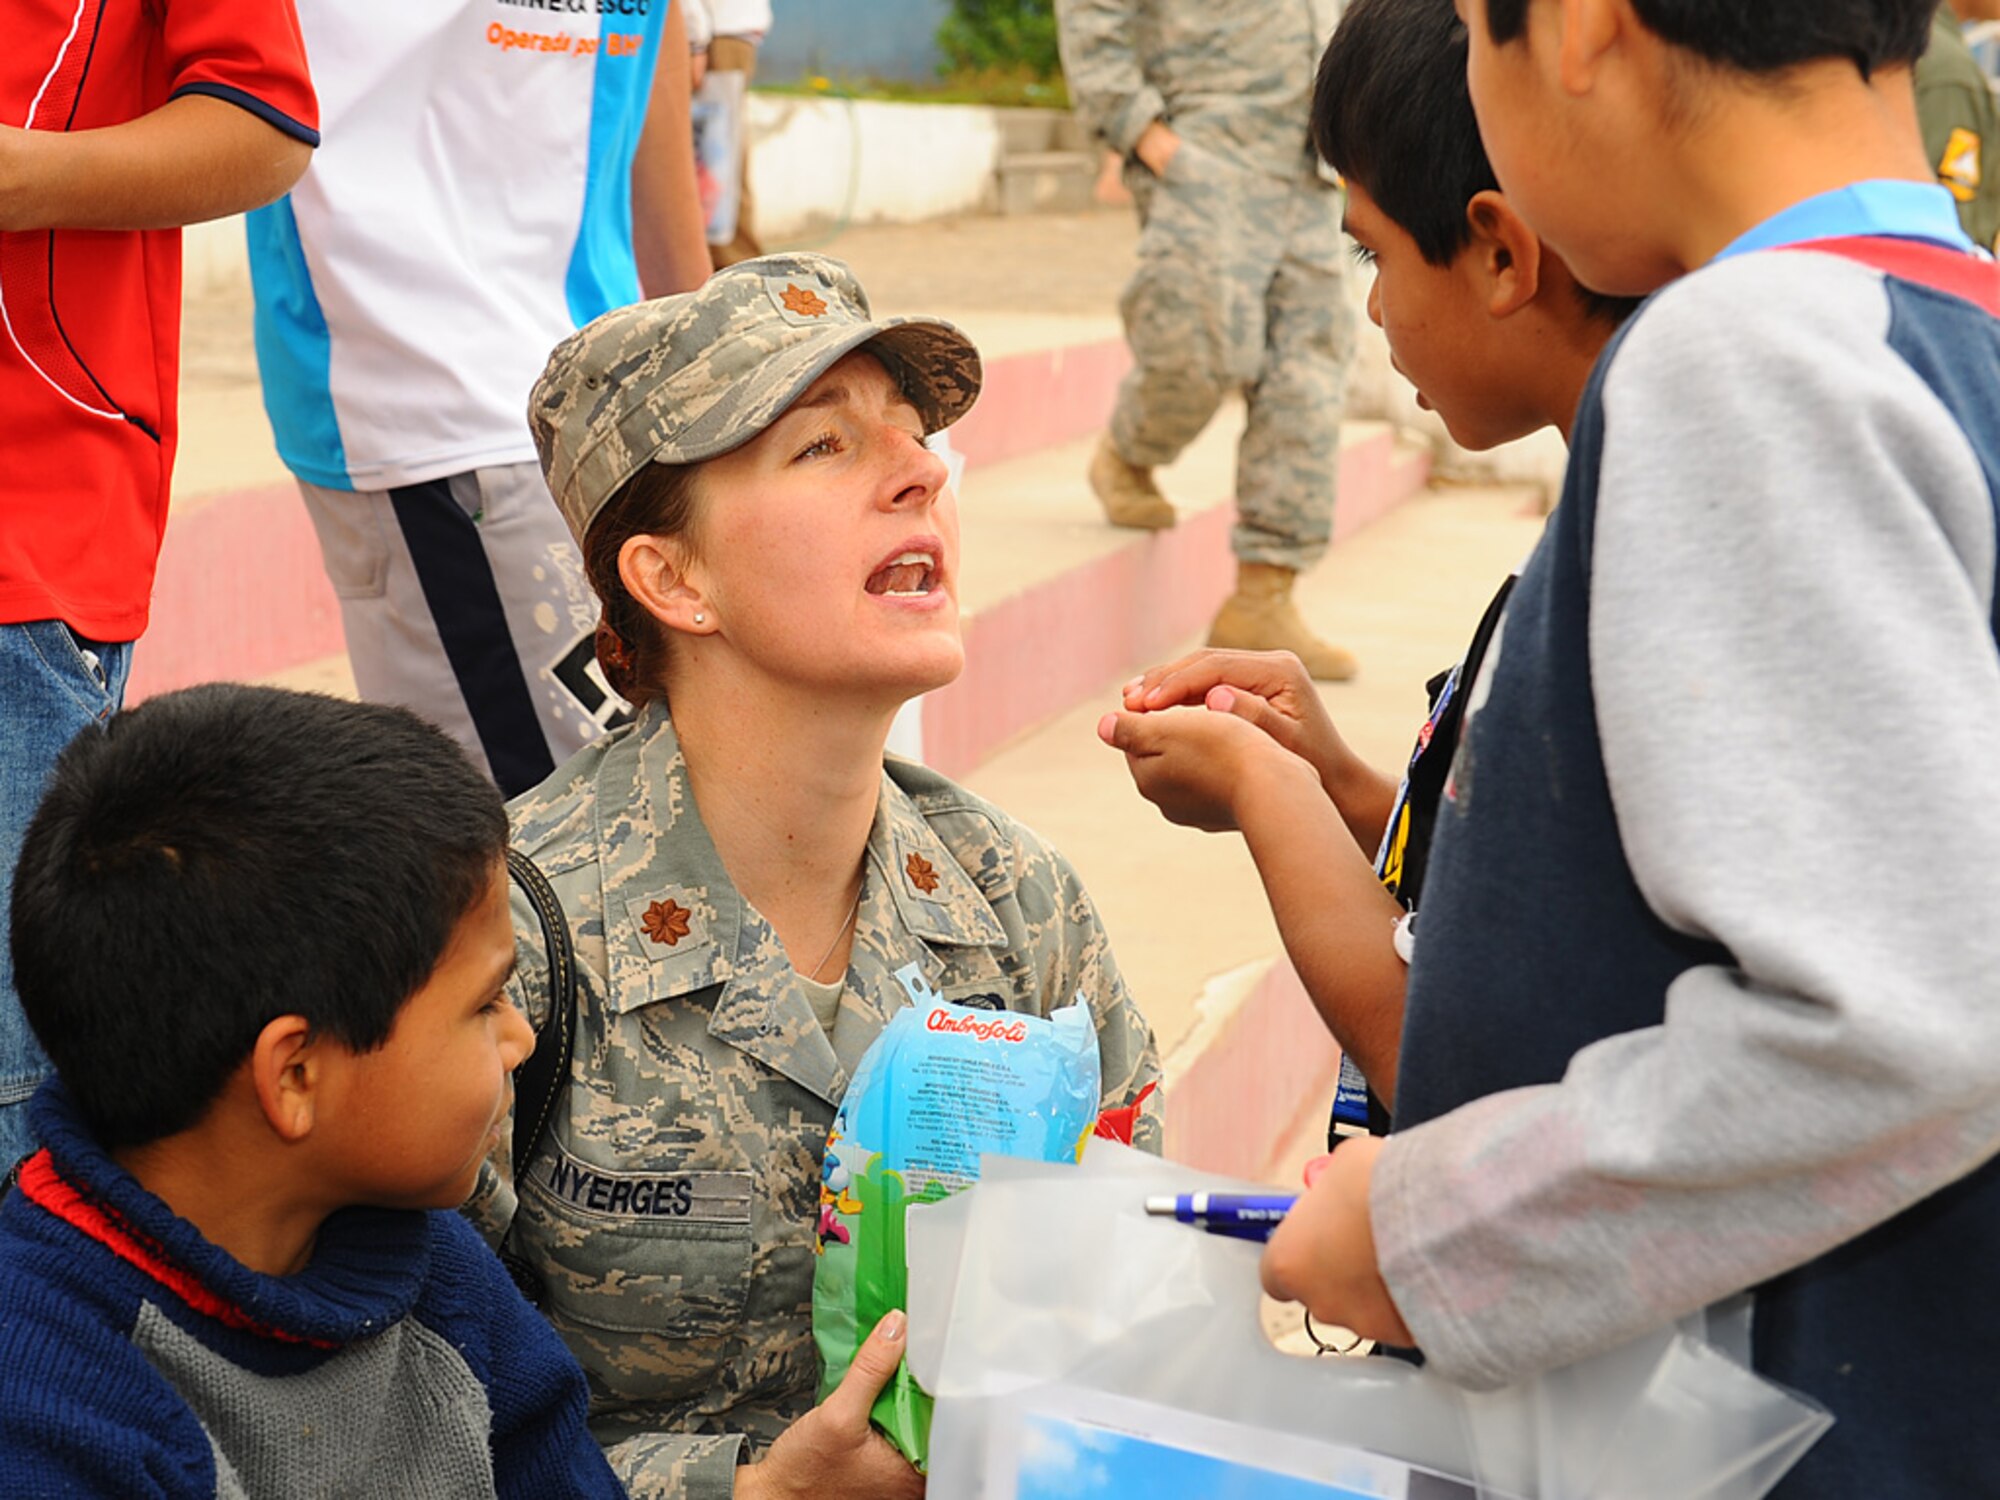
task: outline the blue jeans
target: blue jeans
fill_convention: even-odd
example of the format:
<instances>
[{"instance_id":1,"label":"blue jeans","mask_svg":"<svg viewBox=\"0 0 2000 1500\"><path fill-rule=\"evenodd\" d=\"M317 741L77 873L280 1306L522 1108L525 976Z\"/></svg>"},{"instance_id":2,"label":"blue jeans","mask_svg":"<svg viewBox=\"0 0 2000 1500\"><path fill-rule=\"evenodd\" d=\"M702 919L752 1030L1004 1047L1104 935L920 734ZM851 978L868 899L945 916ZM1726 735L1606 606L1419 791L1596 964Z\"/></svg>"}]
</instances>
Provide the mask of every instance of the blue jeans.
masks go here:
<instances>
[{"instance_id":1,"label":"blue jeans","mask_svg":"<svg viewBox=\"0 0 2000 1500\"><path fill-rule=\"evenodd\" d=\"M0 913L9 910L14 869L25 834L60 750L80 731L103 722L121 705L131 661L131 643L103 644L81 639L62 622L53 620L0 625ZM24 1019L14 988L11 943L0 939L0 1174L35 1146L27 1124L27 1100L51 1067Z\"/></svg>"}]
</instances>

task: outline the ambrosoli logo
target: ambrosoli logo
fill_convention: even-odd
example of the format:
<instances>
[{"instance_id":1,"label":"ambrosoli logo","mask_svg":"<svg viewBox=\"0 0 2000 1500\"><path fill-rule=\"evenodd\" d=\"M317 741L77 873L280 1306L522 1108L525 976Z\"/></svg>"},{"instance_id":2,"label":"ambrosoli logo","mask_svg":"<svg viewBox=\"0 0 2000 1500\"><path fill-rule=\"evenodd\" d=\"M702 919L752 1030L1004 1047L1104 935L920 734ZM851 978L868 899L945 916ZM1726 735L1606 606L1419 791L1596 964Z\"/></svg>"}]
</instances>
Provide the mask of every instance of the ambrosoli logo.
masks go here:
<instances>
[{"instance_id":1,"label":"ambrosoli logo","mask_svg":"<svg viewBox=\"0 0 2000 1500\"><path fill-rule=\"evenodd\" d=\"M931 1010L926 1021L927 1031L968 1035L981 1042L993 1041L1019 1044L1027 1039L1029 1029L1021 1018L985 1020L972 1016L953 1016L948 1008L939 1007Z\"/></svg>"}]
</instances>

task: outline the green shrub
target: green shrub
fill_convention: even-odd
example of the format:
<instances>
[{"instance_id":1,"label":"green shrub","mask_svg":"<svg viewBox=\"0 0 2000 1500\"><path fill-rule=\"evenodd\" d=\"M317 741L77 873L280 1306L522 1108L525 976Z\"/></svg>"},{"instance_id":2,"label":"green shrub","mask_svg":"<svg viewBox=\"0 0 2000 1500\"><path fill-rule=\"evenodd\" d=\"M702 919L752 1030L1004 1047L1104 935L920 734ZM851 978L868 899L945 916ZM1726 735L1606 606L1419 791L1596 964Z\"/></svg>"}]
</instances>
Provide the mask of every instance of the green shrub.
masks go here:
<instances>
[{"instance_id":1,"label":"green shrub","mask_svg":"<svg viewBox=\"0 0 2000 1500\"><path fill-rule=\"evenodd\" d=\"M1014 69L951 73L929 83L848 76L836 78L813 76L782 84L759 79L754 86L759 93L813 97L830 97L903 102L1068 109L1071 103L1063 78L1040 79L1022 66Z\"/></svg>"},{"instance_id":2,"label":"green shrub","mask_svg":"<svg viewBox=\"0 0 2000 1500\"><path fill-rule=\"evenodd\" d=\"M952 0L951 10L939 28L938 42L945 59L945 72L952 74L1027 74L1042 82L1056 78L1060 70L1053 0Z\"/></svg>"}]
</instances>

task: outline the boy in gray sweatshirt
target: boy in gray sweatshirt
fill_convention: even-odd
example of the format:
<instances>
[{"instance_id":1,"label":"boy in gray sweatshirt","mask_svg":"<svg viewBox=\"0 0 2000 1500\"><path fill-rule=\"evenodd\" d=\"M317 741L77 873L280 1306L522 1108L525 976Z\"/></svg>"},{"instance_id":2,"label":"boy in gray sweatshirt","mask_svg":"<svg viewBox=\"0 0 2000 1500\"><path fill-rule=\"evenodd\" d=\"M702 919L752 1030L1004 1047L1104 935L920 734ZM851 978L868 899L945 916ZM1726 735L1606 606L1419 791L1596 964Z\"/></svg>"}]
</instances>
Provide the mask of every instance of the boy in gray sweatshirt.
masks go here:
<instances>
[{"instance_id":1,"label":"boy in gray sweatshirt","mask_svg":"<svg viewBox=\"0 0 2000 1500\"><path fill-rule=\"evenodd\" d=\"M1631 295L1664 286L1606 351L1578 414L1566 497L1514 594L1477 680L1438 824L1407 997L1393 1138L1343 1146L1268 1249L1266 1285L1368 1335L1417 1344L1448 1377L1486 1387L1593 1353L1740 1290L1753 1289L1755 1365L1831 1408L1838 1424L1775 1493L1786 1498L2000 1493L2000 1430L1987 1417L2000 1310L1985 1288L2000 1235L2000 810L1979 793L1978 753L2000 733L1995 627L2000 417L2000 270L1974 255L1916 134L1907 69L1929 34L1929 0L1774 0L1755 9L1689 0L1459 0L1482 134L1507 197L1588 286Z\"/></svg>"}]
</instances>

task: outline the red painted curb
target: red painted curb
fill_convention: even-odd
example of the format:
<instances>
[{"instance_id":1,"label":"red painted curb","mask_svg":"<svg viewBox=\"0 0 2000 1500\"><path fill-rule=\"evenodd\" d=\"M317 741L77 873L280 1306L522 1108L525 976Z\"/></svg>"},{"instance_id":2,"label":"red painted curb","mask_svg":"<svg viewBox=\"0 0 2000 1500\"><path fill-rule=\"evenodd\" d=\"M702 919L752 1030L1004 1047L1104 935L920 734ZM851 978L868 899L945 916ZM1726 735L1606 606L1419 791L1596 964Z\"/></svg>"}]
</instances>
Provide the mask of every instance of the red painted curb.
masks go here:
<instances>
[{"instance_id":1,"label":"red painted curb","mask_svg":"<svg viewBox=\"0 0 2000 1500\"><path fill-rule=\"evenodd\" d=\"M1122 338L1000 357L986 364L981 396L973 408L952 430L952 444L974 464L985 466L1076 440L1101 430L1112 405L1116 388L1132 361Z\"/></svg>"},{"instance_id":2,"label":"red painted curb","mask_svg":"<svg viewBox=\"0 0 2000 1500\"><path fill-rule=\"evenodd\" d=\"M317 540L297 488L288 483L220 495L186 518L169 519L156 580L149 628L135 648L127 701L210 680L254 680L345 650L336 597L324 574Z\"/></svg>"},{"instance_id":3,"label":"red painted curb","mask_svg":"<svg viewBox=\"0 0 2000 1500\"><path fill-rule=\"evenodd\" d=\"M923 739L925 762L949 777L962 777L1001 744L1064 711L1135 665L1159 656L1209 618L1230 586L1233 568L1227 542L1232 507L1222 503L1189 517L1172 530L1148 536L972 615L965 625L966 668L957 681L923 700Z\"/></svg>"},{"instance_id":4,"label":"red painted curb","mask_svg":"<svg viewBox=\"0 0 2000 1500\"><path fill-rule=\"evenodd\" d=\"M1126 545L972 615L965 625L966 668L957 681L922 700L924 761L946 776L962 777L1002 744L1066 710L1140 664L1157 659L1208 623L1233 584L1234 567L1227 540L1234 508L1225 502L1193 514L1168 531L1134 536ZM1368 524L1422 487L1428 477L1428 459L1398 454L1391 432L1344 447L1334 536L1337 542Z\"/></svg>"},{"instance_id":5,"label":"red painted curb","mask_svg":"<svg viewBox=\"0 0 2000 1500\"><path fill-rule=\"evenodd\" d=\"M1187 1067L1166 1081L1165 1156L1202 1170L1254 1180L1269 1180L1276 1165L1271 1158L1302 1126L1308 1113L1324 1113L1331 1096L1330 1084L1339 1065L1340 1050L1319 1017L1289 961L1280 956L1242 1004Z\"/></svg>"}]
</instances>

